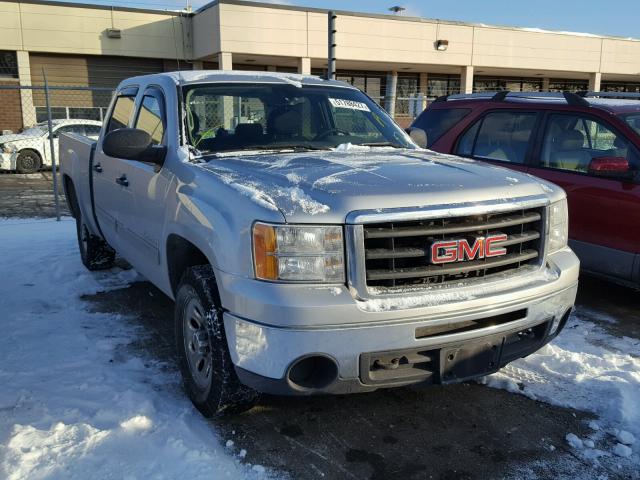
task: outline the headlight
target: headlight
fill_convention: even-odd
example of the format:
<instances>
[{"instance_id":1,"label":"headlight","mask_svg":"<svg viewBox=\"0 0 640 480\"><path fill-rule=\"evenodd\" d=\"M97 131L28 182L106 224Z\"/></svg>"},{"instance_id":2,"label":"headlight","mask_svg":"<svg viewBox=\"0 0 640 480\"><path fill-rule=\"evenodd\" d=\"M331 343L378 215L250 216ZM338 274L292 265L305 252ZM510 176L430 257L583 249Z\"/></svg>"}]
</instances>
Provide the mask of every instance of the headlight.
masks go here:
<instances>
[{"instance_id":1,"label":"headlight","mask_svg":"<svg viewBox=\"0 0 640 480\"><path fill-rule=\"evenodd\" d=\"M4 144L0 146L0 147L4 153L15 153L17 149L14 144Z\"/></svg>"},{"instance_id":2,"label":"headlight","mask_svg":"<svg viewBox=\"0 0 640 480\"><path fill-rule=\"evenodd\" d=\"M271 225L262 223L255 223L253 229L253 249L255 274L258 279L274 281L289 282L344 283L344 270L343 239L342 228L338 226Z\"/></svg>"},{"instance_id":3,"label":"headlight","mask_svg":"<svg viewBox=\"0 0 640 480\"><path fill-rule=\"evenodd\" d=\"M568 212L566 198L549 206L549 228L548 253L552 253L566 247L568 239Z\"/></svg>"}]
</instances>

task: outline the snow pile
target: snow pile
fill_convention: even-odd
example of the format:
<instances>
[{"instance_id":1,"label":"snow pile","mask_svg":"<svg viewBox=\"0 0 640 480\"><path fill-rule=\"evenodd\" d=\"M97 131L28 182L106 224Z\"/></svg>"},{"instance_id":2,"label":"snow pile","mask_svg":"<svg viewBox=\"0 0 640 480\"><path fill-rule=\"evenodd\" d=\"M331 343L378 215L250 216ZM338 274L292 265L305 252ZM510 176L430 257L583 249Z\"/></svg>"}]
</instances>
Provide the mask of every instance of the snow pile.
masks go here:
<instances>
[{"instance_id":1,"label":"snow pile","mask_svg":"<svg viewBox=\"0 0 640 480\"><path fill-rule=\"evenodd\" d=\"M572 448L580 451L585 458L596 459L602 457L624 457L640 465L640 448L635 438L640 438L640 340L625 337L619 338L608 334L599 326L583 319L599 315L591 311L579 312L571 317L566 327L554 341L529 357L515 361L499 372L483 379L487 385L526 395L531 398L557 405L595 413L600 417L600 422L589 422L592 433L588 438L580 438L570 432L565 440Z\"/></svg>"},{"instance_id":2,"label":"snow pile","mask_svg":"<svg viewBox=\"0 0 640 480\"><path fill-rule=\"evenodd\" d=\"M136 278L135 272L116 270L91 274L81 265L75 237L75 224L68 219L58 223L51 221L0 221L0 243L3 247L0 268L7 294L0 296L0 410L0 479L75 478L264 478L267 474L261 466L253 470L225 451L216 435L183 394L178 375L151 360L138 358L128 351L127 345L139 334L128 320L117 314L90 313L79 295L123 287Z\"/></svg>"}]
</instances>

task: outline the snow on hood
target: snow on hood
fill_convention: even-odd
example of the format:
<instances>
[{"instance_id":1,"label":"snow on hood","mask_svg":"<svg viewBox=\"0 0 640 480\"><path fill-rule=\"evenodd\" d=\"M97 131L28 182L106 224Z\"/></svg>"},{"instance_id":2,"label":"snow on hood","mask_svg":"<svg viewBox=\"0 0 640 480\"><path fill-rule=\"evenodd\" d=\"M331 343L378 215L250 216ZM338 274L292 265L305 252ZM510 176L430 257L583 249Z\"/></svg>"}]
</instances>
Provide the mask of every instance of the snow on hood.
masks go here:
<instances>
[{"instance_id":1,"label":"snow on hood","mask_svg":"<svg viewBox=\"0 0 640 480\"><path fill-rule=\"evenodd\" d=\"M430 205L498 200L507 201L512 198L535 195L560 195L560 189L529 175L464 158L423 150L377 148L364 150L344 148L330 151L287 153L252 152L248 155L240 154L212 158L201 167L216 175L222 181L266 208L280 210L288 221L308 221L311 214L316 221L341 223L350 211L385 208L418 207Z\"/></svg>"},{"instance_id":2,"label":"snow on hood","mask_svg":"<svg viewBox=\"0 0 640 480\"><path fill-rule=\"evenodd\" d=\"M33 140L41 138L42 135L39 136L35 135L27 135L23 133L18 133L14 134L0 135L0 144L9 143L18 141Z\"/></svg>"}]
</instances>

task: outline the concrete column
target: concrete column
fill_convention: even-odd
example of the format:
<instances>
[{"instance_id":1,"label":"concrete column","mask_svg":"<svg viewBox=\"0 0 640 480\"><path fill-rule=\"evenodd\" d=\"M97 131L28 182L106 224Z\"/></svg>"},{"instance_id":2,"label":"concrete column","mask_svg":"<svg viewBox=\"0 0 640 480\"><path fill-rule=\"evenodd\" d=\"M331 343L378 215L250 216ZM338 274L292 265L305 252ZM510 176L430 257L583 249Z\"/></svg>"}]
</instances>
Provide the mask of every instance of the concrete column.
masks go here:
<instances>
[{"instance_id":1,"label":"concrete column","mask_svg":"<svg viewBox=\"0 0 640 480\"><path fill-rule=\"evenodd\" d=\"M25 127L33 125L37 123L35 107L33 103L33 91L29 89L20 90L23 127ZM18 71L19 81L20 86L32 86L30 65L29 52L25 51L16 51Z\"/></svg>"},{"instance_id":2,"label":"concrete column","mask_svg":"<svg viewBox=\"0 0 640 480\"><path fill-rule=\"evenodd\" d=\"M546 77L545 76L542 80L542 91L544 92L548 92L550 88L550 78Z\"/></svg>"},{"instance_id":3,"label":"concrete column","mask_svg":"<svg viewBox=\"0 0 640 480\"><path fill-rule=\"evenodd\" d=\"M602 74L599 72L595 72L590 74L589 81L589 91L599 92L601 89L601 84Z\"/></svg>"},{"instance_id":4,"label":"concrete column","mask_svg":"<svg viewBox=\"0 0 640 480\"><path fill-rule=\"evenodd\" d=\"M421 109L424 110L427 106L428 74L422 71L419 75L418 93L422 95L422 102Z\"/></svg>"},{"instance_id":5,"label":"concrete column","mask_svg":"<svg viewBox=\"0 0 640 480\"><path fill-rule=\"evenodd\" d=\"M219 52L218 55L218 70L233 70L233 58L231 52Z\"/></svg>"},{"instance_id":6,"label":"concrete column","mask_svg":"<svg viewBox=\"0 0 640 480\"><path fill-rule=\"evenodd\" d=\"M311 73L311 62L309 57L300 57L298 60L298 73L301 74L306 75L310 75Z\"/></svg>"},{"instance_id":7,"label":"concrete column","mask_svg":"<svg viewBox=\"0 0 640 480\"><path fill-rule=\"evenodd\" d=\"M193 61L192 64L192 69L195 70L203 70L204 68L203 61Z\"/></svg>"},{"instance_id":8,"label":"concrete column","mask_svg":"<svg viewBox=\"0 0 640 480\"><path fill-rule=\"evenodd\" d=\"M387 74L386 90L385 95L385 108L389 115L393 117L395 114L395 105L397 86L397 81L398 75L396 71L392 71Z\"/></svg>"},{"instance_id":9,"label":"concrete column","mask_svg":"<svg viewBox=\"0 0 640 480\"><path fill-rule=\"evenodd\" d=\"M460 88L462 93L468 94L473 93L474 73L474 66L466 66L462 67L461 76L461 84Z\"/></svg>"},{"instance_id":10,"label":"concrete column","mask_svg":"<svg viewBox=\"0 0 640 480\"><path fill-rule=\"evenodd\" d=\"M266 70L270 72L276 72L277 70L276 66L273 66L271 65L266 67Z\"/></svg>"}]
</instances>

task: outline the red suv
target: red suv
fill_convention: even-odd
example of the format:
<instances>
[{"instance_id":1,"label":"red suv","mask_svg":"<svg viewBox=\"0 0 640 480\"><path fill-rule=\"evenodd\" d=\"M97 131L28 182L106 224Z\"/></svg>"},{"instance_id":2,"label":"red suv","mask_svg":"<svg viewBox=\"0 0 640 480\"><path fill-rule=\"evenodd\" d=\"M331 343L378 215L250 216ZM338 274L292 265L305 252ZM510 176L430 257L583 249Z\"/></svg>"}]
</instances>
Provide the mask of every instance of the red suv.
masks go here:
<instances>
[{"instance_id":1,"label":"red suv","mask_svg":"<svg viewBox=\"0 0 640 480\"><path fill-rule=\"evenodd\" d=\"M481 160L528 173L560 185L568 193L571 246L581 259L583 269L625 283L640 285L640 95L633 99L611 98L629 94L519 93L499 92L490 94L454 95L438 98L414 121L411 128L423 129L427 135L427 147L433 150Z\"/></svg>"}]
</instances>

